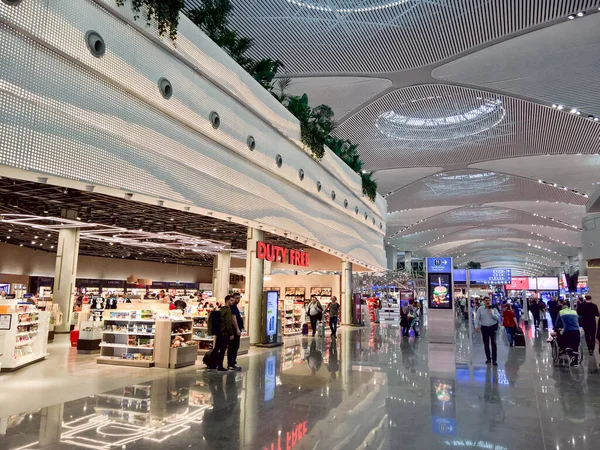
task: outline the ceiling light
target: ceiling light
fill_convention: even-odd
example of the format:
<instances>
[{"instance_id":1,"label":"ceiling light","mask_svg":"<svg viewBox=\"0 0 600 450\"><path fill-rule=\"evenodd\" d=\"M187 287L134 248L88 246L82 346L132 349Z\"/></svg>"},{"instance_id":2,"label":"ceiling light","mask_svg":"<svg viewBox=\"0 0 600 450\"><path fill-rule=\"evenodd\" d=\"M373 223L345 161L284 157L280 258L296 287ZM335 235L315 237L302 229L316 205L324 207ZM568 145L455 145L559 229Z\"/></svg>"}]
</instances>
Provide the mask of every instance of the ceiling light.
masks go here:
<instances>
[{"instance_id":1,"label":"ceiling light","mask_svg":"<svg viewBox=\"0 0 600 450\"><path fill-rule=\"evenodd\" d=\"M583 17L585 13L586 12L581 11L577 13L578 18L579 17Z\"/></svg>"},{"instance_id":2,"label":"ceiling light","mask_svg":"<svg viewBox=\"0 0 600 450\"><path fill-rule=\"evenodd\" d=\"M213 231L217 231L217 228L213 228Z\"/></svg>"},{"instance_id":3,"label":"ceiling light","mask_svg":"<svg viewBox=\"0 0 600 450\"><path fill-rule=\"evenodd\" d=\"M558 105L557 109L559 110L563 110L564 108L564 106L562 105Z\"/></svg>"},{"instance_id":4,"label":"ceiling light","mask_svg":"<svg viewBox=\"0 0 600 450\"><path fill-rule=\"evenodd\" d=\"M576 108L572 108L570 112L570 113L574 114L577 113L577 109Z\"/></svg>"}]
</instances>

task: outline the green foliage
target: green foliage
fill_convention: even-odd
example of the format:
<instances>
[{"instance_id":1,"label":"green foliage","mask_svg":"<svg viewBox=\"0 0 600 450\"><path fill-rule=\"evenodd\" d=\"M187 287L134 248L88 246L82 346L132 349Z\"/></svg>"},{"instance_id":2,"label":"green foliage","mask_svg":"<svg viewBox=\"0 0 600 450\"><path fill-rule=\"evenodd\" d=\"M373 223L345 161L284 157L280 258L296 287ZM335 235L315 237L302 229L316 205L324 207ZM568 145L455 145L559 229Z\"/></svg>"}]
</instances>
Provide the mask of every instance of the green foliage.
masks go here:
<instances>
[{"instance_id":1,"label":"green foliage","mask_svg":"<svg viewBox=\"0 0 600 450\"><path fill-rule=\"evenodd\" d=\"M363 172L361 173L362 181L362 186L363 194L365 195L373 202L375 201L377 192L377 185L376 181L372 179L372 173L367 173Z\"/></svg>"},{"instance_id":2,"label":"green foliage","mask_svg":"<svg viewBox=\"0 0 600 450\"><path fill-rule=\"evenodd\" d=\"M481 263L472 261L470 261L469 263L468 261L466 268L469 269L481 269Z\"/></svg>"},{"instance_id":3,"label":"green foliage","mask_svg":"<svg viewBox=\"0 0 600 450\"><path fill-rule=\"evenodd\" d=\"M135 13L134 17L136 20L143 11L146 20L149 24L153 19L157 24L159 35L163 36L167 33L172 40L176 39L179 14L184 6L184 0L131 0L132 7ZM117 6L124 6L126 0L116 0Z\"/></svg>"},{"instance_id":4,"label":"green foliage","mask_svg":"<svg viewBox=\"0 0 600 450\"><path fill-rule=\"evenodd\" d=\"M299 96L292 96L286 92L292 82L288 76L274 80L276 74L283 66L281 62L275 59L266 58L258 60L253 59L249 54L254 43L250 38L243 37L229 27L229 16L233 9L230 0L201 0L199 8L187 12L187 16L217 44L221 47L241 66L247 71L266 89L285 106L299 120L301 127L301 141L312 153L315 159L321 160L325 152L326 145L345 162L353 170L361 175L362 180L363 192L371 201L375 201L376 196L377 184L372 178L372 173L362 173L362 162L357 151L357 146L349 141L335 138L330 135L335 126L333 109L326 105L321 105L311 108L306 94Z\"/></svg>"},{"instance_id":5,"label":"green foliage","mask_svg":"<svg viewBox=\"0 0 600 450\"><path fill-rule=\"evenodd\" d=\"M186 13L191 21L204 31L212 40L222 48L257 81L267 90L273 90L272 82L277 72L283 66L280 61L268 58L257 60L248 55L254 43L250 38L239 36L237 32L229 28L229 15L233 9L230 0L202 0L201 5L197 8Z\"/></svg>"}]
</instances>

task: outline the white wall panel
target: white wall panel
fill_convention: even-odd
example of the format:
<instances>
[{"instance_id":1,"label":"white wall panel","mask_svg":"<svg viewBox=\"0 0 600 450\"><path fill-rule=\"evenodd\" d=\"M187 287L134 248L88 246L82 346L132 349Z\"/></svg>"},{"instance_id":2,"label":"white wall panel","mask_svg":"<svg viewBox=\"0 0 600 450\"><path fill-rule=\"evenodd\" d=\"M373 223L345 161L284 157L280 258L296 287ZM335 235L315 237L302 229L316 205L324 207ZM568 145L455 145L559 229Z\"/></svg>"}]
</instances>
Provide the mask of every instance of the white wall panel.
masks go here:
<instances>
[{"instance_id":1,"label":"white wall panel","mask_svg":"<svg viewBox=\"0 0 600 450\"><path fill-rule=\"evenodd\" d=\"M261 117L150 39L89 0L30 0L15 8L0 4L0 164L117 188L230 214L286 230L293 234L308 238L372 265L385 266L383 246L385 202L369 203L357 190L359 177L343 166L336 156L328 152L322 163L315 161L283 134L267 124L269 113ZM90 56L83 37L89 28L102 34L107 44L106 54L101 58ZM157 86L159 77L167 77L173 85L173 96L168 101L162 98ZM207 118L213 109L221 116L221 128L213 129ZM249 151L246 144L247 135L255 136L257 144L256 151ZM278 169L274 158L280 154L284 164ZM304 169L305 178L300 182L298 169ZM317 180L323 185L321 193L316 190ZM331 197L331 190L336 192L335 201Z\"/></svg>"}]
</instances>

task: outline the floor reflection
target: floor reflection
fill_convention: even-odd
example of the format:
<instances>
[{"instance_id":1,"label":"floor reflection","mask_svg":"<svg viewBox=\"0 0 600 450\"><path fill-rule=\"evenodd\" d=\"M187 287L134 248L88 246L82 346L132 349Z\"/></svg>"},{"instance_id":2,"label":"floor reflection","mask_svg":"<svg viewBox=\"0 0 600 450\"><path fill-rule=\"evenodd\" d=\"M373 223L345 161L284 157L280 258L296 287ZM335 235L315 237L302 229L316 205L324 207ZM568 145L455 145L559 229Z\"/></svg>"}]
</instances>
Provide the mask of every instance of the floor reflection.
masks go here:
<instances>
[{"instance_id":1,"label":"floor reflection","mask_svg":"<svg viewBox=\"0 0 600 450\"><path fill-rule=\"evenodd\" d=\"M255 354L241 360L243 371L219 374L193 368L174 371L165 377L42 409L0 419L0 449L117 449L163 449L167 446L180 448L283 450L300 449L440 449L453 447L500 450L528 448L596 448L598 433L596 424L600 415L600 373L595 359L588 359L579 370L552 366L543 334L528 334L528 349L510 349L499 342L499 367L485 366L481 341L475 337L471 345L462 325L458 324L456 346L448 346L447 351L457 361L449 372L442 372L430 361L426 333L419 337L401 337L399 327L390 324L341 331L338 338L297 338L296 344Z\"/></svg>"}]
</instances>

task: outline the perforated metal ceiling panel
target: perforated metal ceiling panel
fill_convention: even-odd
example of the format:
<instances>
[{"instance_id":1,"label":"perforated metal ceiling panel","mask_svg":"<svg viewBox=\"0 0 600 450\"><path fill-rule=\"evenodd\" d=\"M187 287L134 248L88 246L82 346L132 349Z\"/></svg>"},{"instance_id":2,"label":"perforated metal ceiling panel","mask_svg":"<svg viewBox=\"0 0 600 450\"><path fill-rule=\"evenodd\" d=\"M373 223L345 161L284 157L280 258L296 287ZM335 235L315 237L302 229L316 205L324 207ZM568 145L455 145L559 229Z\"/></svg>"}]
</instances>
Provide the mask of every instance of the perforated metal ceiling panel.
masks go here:
<instances>
[{"instance_id":1,"label":"perforated metal ceiling panel","mask_svg":"<svg viewBox=\"0 0 600 450\"><path fill-rule=\"evenodd\" d=\"M257 43L254 52L257 56L275 57L283 61L289 73L373 73L403 70L435 63L492 40L565 16L582 8L592 8L600 5L597 0L521 0L513 3L502 0L454 0L387 0L233 0L233 26L245 36L251 37ZM195 0L184 0L189 9L199 3Z\"/></svg>"},{"instance_id":2,"label":"perforated metal ceiling panel","mask_svg":"<svg viewBox=\"0 0 600 450\"><path fill-rule=\"evenodd\" d=\"M600 140L596 144L596 152L592 154L576 154L574 158L573 154L563 155L554 155L540 157L532 156L516 157L508 159L483 162L471 165L471 167L487 170L494 170L543 181L567 187L589 195L600 186L600 148Z\"/></svg>"},{"instance_id":3,"label":"perforated metal ceiling panel","mask_svg":"<svg viewBox=\"0 0 600 450\"><path fill-rule=\"evenodd\" d=\"M490 89L537 99L548 104L561 104L600 117L600 77L596 76L600 69L600 60L598 56L598 47L600 43L600 14L594 13L575 20L571 20L508 40L453 61L434 70L433 74L436 78L485 87Z\"/></svg>"},{"instance_id":4,"label":"perforated metal ceiling panel","mask_svg":"<svg viewBox=\"0 0 600 450\"><path fill-rule=\"evenodd\" d=\"M284 91L292 95L302 95L306 93L311 106L317 106L323 104L330 106L333 110L335 114L335 118L338 122L347 114L365 102L392 86L392 81L382 78L354 77L306 77L304 78L293 78L290 86ZM278 92L277 87L274 92Z\"/></svg>"},{"instance_id":5,"label":"perforated metal ceiling panel","mask_svg":"<svg viewBox=\"0 0 600 450\"><path fill-rule=\"evenodd\" d=\"M405 167L464 165L485 161L528 155L563 154L593 154L598 152L600 139L600 124L572 114L513 98L476 90L454 86L434 84L414 86L394 91L379 98L338 127L335 134L348 138L357 144L367 169L372 170ZM500 102L501 114L496 106L487 106L492 101Z\"/></svg>"},{"instance_id":6,"label":"perforated metal ceiling panel","mask_svg":"<svg viewBox=\"0 0 600 450\"><path fill-rule=\"evenodd\" d=\"M567 190L520 177L516 177L497 172L468 169L442 172L402 188L387 196L389 211L417 208L424 204L431 206L477 204L508 201L518 198L525 200L568 203L580 205L585 205L587 198Z\"/></svg>"}]
</instances>

